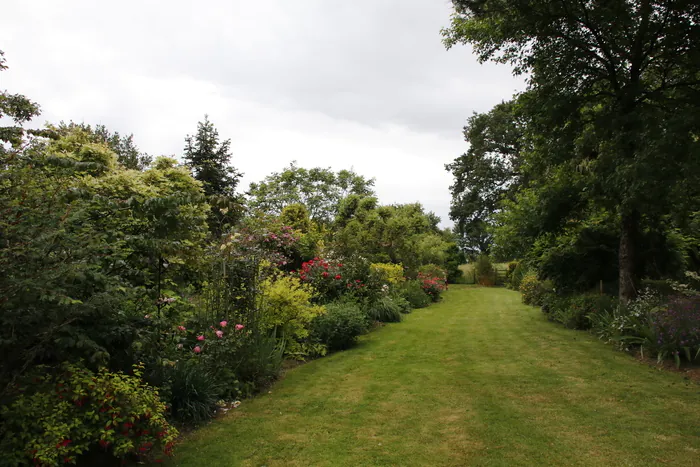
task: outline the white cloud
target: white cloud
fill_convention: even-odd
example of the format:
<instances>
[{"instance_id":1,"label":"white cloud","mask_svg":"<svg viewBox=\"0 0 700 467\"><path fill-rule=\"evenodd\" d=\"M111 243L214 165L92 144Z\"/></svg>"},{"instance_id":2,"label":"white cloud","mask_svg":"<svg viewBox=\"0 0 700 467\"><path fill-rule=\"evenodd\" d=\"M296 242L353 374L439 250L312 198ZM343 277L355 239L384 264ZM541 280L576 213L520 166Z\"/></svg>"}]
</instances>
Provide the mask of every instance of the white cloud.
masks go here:
<instances>
[{"instance_id":1,"label":"white cloud","mask_svg":"<svg viewBox=\"0 0 700 467\"><path fill-rule=\"evenodd\" d=\"M247 1L96 2L92 1L9 1L0 18L0 49L5 50L10 70L0 74L0 87L25 94L41 104L45 121L70 120L104 124L117 132L134 133L137 144L151 154L181 154L184 136L195 131L197 122L207 112L224 138L231 138L235 165L245 173L244 186L296 160L303 166L350 168L377 180L376 189L383 203L420 201L448 224L450 177L443 166L466 150L460 130L471 111L483 111L522 88L522 82L511 77L508 68L477 64L466 48L444 51L438 30L449 23L450 3L431 0L363 0L349 3L320 0L251 2Z\"/></svg>"}]
</instances>

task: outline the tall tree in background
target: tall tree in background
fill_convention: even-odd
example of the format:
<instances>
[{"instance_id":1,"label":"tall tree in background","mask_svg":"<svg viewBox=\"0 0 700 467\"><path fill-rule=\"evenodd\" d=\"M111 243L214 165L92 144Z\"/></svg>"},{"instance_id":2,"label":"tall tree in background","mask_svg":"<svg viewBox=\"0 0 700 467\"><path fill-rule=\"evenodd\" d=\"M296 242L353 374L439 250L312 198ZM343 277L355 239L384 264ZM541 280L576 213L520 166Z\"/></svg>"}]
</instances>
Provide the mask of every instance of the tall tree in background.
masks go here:
<instances>
[{"instance_id":1,"label":"tall tree in background","mask_svg":"<svg viewBox=\"0 0 700 467\"><path fill-rule=\"evenodd\" d=\"M204 122L199 122L196 134L186 136L185 140L184 159L191 168L196 179L202 182L206 196L224 196L233 197L241 175L230 163L232 156L230 150L231 143L230 139L220 141L218 131L205 115Z\"/></svg>"},{"instance_id":2,"label":"tall tree in background","mask_svg":"<svg viewBox=\"0 0 700 467\"><path fill-rule=\"evenodd\" d=\"M233 224L241 217L243 209L242 201L235 191L242 174L231 165L230 139L220 141L218 131L205 115L204 121L198 123L196 135L187 135L185 139L184 159L191 169L195 178L201 182L212 208L209 222L210 228L215 235L220 235L229 226Z\"/></svg>"},{"instance_id":3,"label":"tall tree in background","mask_svg":"<svg viewBox=\"0 0 700 467\"><path fill-rule=\"evenodd\" d=\"M3 159L10 154L20 149L24 141L25 134L33 134L42 133L41 131L31 130L26 130L22 128L22 124L29 122L32 118L40 114L40 109L39 105L20 94L11 94L5 90L0 92L0 118L10 118L14 124L11 126L0 127L0 163L4 162ZM0 72L7 69L5 63L4 52L0 49Z\"/></svg>"},{"instance_id":4,"label":"tall tree in background","mask_svg":"<svg viewBox=\"0 0 700 467\"><path fill-rule=\"evenodd\" d=\"M145 170L151 165L153 158L147 154L140 151L134 142L133 133L127 136L123 136L118 132L111 132L106 126L97 124L93 127L89 124L71 122L67 123L61 122L56 129L60 134L65 135L70 133L76 129L82 130L88 137L91 143L104 144L116 154L118 162L127 169L137 170L141 171Z\"/></svg>"},{"instance_id":5,"label":"tall tree in background","mask_svg":"<svg viewBox=\"0 0 700 467\"><path fill-rule=\"evenodd\" d=\"M458 237L459 243L464 252L471 256L490 253L492 240L489 228L493 223L493 216L497 211L502 200L513 196L518 186L518 171L522 146L523 129L515 112L516 102L502 102L487 113L474 113L464 128L464 138L471 145L467 151L445 167L454 177L454 183L450 188L452 197L450 213L450 217L455 223L454 230Z\"/></svg>"},{"instance_id":6,"label":"tall tree in background","mask_svg":"<svg viewBox=\"0 0 700 467\"><path fill-rule=\"evenodd\" d=\"M296 204L304 205L309 213L311 219L321 224L330 224L338 213L339 202L350 195L367 196L373 196L374 179L367 179L351 170L341 170L336 173L329 168L318 168L307 169L299 167L293 162L280 173L274 173L268 176L260 183L251 183L249 191L251 208L273 214L280 214L285 207Z\"/></svg>"},{"instance_id":7,"label":"tall tree in background","mask_svg":"<svg viewBox=\"0 0 700 467\"><path fill-rule=\"evenodd\" d=\"M470 44L481 59L513 64L515 73L528 75L529 92L537 102L537 124L548 129L548 137L537 141L540 162L545 169L558 165L575 166L594 175L588 190L590 201L617 214L620 230L618 261L620 298L626 302L636 295L637 243L643 220L660 219L674 204L678 186L688 179L698 181L698 135L700 131L700 21L700 4L694 0L629 1L613 0L602 2L574 0L453 0L455 11L450 28L443 31L447 47L460 43Z\"/></svg>"}]
</instances>

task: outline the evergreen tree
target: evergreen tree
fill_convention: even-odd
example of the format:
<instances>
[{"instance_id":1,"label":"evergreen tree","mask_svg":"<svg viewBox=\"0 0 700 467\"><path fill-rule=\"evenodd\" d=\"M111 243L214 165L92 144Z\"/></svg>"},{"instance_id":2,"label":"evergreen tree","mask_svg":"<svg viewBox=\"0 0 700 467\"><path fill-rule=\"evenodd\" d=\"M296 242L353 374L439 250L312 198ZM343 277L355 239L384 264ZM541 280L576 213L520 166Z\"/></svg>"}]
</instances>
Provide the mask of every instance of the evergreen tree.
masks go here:
<instances>
[{"instance_id":1,"label":"evergreen tree","mask_svg":"<svg viewBox=\"0 0 700 467\"><path fill-rule=\"evenodd\" d=\"M211 209L209 220L209 226L213 236L220 236L226 228L236 223L243 216L244 204L242 197L236 194L235 190L242 174L230 165L231 156L230 149L230 138L220 142L218 132L206 114L204 121L198 123L197 133L192 136L186 136L186 144L184 152L184 159L192 170L194 178L202 182L204 191L208 198Z\"/></svg>"},{"instance_id":2,"label":"evergreen tree","mask_svg":"<svg viewBox=\"0 0 700 467\"><path fill-rule=\"evenodd\" d=\"M192 169L194 177L202 183L206 196L217 196L234 197L236 187L242 174L233 167L229 165L231 157L230 148L230 139L220 142L218 132L206 114L204 121L198 123L198 128L196 134L192 136L188 135L185 140L186 144L184 152L184 159Z\"/></svg>"}]
</instances>

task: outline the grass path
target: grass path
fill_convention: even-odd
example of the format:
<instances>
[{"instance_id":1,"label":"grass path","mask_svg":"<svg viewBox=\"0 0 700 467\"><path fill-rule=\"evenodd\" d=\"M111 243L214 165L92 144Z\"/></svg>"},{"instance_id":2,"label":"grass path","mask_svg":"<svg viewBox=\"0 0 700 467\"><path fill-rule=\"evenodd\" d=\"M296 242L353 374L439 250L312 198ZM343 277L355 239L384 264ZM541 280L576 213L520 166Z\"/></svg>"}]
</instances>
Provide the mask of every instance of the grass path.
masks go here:
<instances>
[{"instance_id":1,"label":"grass path","mask_svg":"<svg viewBox=\"0 0 700 467\"><path fill-rule=\"evenodd\" d=\"M266 394L246 402L230 415L194 433L180 446L173 464L180 466L346 466L585 465L638 466L661 465L687 466L700 465L700 387L677 374L656 370L608 347L586 333L568 330L546 321L539 310L521 304L519 294L505 289L453 286L441 303L412 313L403 323L389 325L364 337L358 347L293 369Z\"/></svg>"}]
</instances>

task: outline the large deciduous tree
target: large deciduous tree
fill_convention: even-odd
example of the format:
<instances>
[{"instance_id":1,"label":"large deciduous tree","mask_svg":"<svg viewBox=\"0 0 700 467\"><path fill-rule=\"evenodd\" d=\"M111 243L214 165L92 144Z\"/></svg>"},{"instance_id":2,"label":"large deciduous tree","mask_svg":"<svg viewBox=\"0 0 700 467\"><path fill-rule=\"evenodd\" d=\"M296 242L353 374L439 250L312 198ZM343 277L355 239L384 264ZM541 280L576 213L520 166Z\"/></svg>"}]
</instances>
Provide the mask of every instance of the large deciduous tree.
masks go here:
<instances>
[{"instance_id":1,"label":"large deciduous tree","mask_svg":"<svg viewBox=\"0 0 700 467\"><path fill-rule=\"evenodd\" d=\"M518 170L522 148L523 131L516 112L516 102L502 102L487 113L474 113L464 128L464 138L470 145L469 150L445 167L454 177L454 183L450 188L452 197L450 213L450 217L455 223L454 229L463 250L470 255L488 254L491 248L492 240L489 228L493 223L493 216L504 199L511 198L518 185Z\"/></svg>"},{"instance_id":2,"label":"large deciduous tree","mask_svg":"<svg viewBox=\"0 0 700 467\"><path fill-rule=\"evenodd\" d=\"M298 166L293 162L281 172L271 174L259 183L251 183L249 191L251 208L274 214L280 214L284 208L291 205L300 204L305 206L312 220L321 224L326 225L333 221L338 212L340 202L349 195L368 196L373 196L374 179L367 179L351 170L341 170L336 173L330 168L316 168L306 169Z\"/></svg>"},{"instance_id":3,"label":"large deciduous tree","mask_svg":"<svg viewBox=\"0 0 700 467\"><path fill-rule=\"evenodd\" d=\"M452 0L455 7L451 27L443 31L447 47L460 43L471 44L482 61L492 60L513 65L516 73L528 75L529 92L538 104L537 124L548 129L547 136L537 143L545 166L572 163L594 175L586 188L592 201L616 213L619 224L619 295L625 302L636 295L636 248L643 219L660 218L674 202L675 188L689 177L697 177L700 118L700 6L696 0L613 0L602 2L587 0Z\"/></svg>"}]
</instances>

